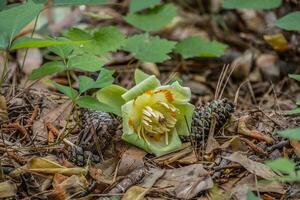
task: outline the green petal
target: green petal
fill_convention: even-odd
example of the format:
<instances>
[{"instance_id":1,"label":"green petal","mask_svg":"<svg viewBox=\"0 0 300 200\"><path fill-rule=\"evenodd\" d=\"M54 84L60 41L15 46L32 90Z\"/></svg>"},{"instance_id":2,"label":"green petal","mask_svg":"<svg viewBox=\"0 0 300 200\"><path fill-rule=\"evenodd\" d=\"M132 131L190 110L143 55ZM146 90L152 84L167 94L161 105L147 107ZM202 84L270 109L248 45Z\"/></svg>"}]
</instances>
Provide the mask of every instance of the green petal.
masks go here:
<instances>
[{"instance_id":1,"label":"green petal","mask_svg":"<svg viewBox=\"0 0 300 200\"><path fill-rule=\"evenodd\" d=\"M194 105L188 103L184 105L176 105L174 106L180 110L180 114L177 118L176 128L177 130L178 135L183 135L188 136L190 132L191 124L194 111Z\"/></svg>"},{"instance_id":2,"label":"green petal","mask_svg":"<svg viewBox=\"0 0 300 200\"><path fill-rule=\"evenodd\" d=\"M122 97L126 102L135 98L140 95L144 93L145 91L154 89L159 86L160 86L160 82L153 74L146 79L139 83L122 95Z\"/></svg>"},{"instance_id":3,"label":"green petal","mask_svg":"<svg viewBox=\"0 0 300 200\"><path fill-rule=\"evenodd\" d=\"M175 100L171 103L178 104L185 104L189 102L191 98L191 92L190 88L186 87L182 87L179 83L179 82L175 81L177 82L172 83L171 85L161 86L156 89L157 90L163 89L168 90L173 94L173 98Z\"/></svg>"},{"instance_id":4,"label":"green petal","mask_svg":"<svg viewBox=\"0 0 300 200\"><path fill-rule=\"evenodd\" d=\"M149 77L151 75L149 75L145 73L141 70L140 69L136 69L134 74L135 84L138 84Z\"/></svg>"},{"instance_id":5,"label":"green petal","mask_svg":"<svg viewBox=\"0 0 300 200\"><path fill-rule=\"evenodd\" d=\"M110 85L101 89L96 92L96 96L98 100L99 101L105 104L107 104L114 108L114 110L117 110L113 113L119 116L121 116L122 115L121 110L122 105L125 104L125 100L121 97L123 94L127 92L128 91L124 88L120 86L116 85Z\"/></svg>"}]
</instances>

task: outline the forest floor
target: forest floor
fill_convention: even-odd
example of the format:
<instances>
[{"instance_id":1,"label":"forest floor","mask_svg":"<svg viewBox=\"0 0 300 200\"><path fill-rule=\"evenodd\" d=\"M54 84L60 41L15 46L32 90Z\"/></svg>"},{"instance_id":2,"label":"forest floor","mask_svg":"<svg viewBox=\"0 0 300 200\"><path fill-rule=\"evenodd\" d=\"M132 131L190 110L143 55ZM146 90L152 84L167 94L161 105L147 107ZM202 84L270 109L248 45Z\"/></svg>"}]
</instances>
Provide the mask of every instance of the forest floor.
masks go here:
<instances>
[{"instance_id":1,"label":"forest floor","mask_svg":"<svg viewBox=\"0 0 300 200\"><path fill-rule=\"evenodd\" d=\"M224 126L206 133L202 138L204 142L186 141L180 150L158 157L152 155L121 140L122 126L115 116L91 112L86 116L84 110L74 109L70 100L43 81L27 81L27 76L32 69L43 62L42 52L38 49L29 49L23 70L18 67L24 56L23 49L11 54L8 77L0 92L0 115L1 119L0 140L0 195L2 187L9 194L14 194L9 199L176 199L250 199L248 191L252 191L263 200L282 199L300 199L300 187L295 183L275 182L271 180L278 175L264 163L284 156L299 164L300 142L279 137L276 132L299 126L300 116L287 114L296 107L296 101L300 99L300 85L287 75L299 73L300 53L299 43L300 35L292 32L286 32L276 28L267 28L275 17L294 10L295 4L291 1L280 8L266 11L242 10L223 10L216 5L212 14L205 5L200 16L198 6L187 0L186 4L176 3L182 18L181 22L156 33L169 39L178 40L191 35L199 35L205 38L215 39L228 45L225 55L219 58L199 58L183 60L176 55L162 64L145 63L138 67L147 73L154 74L163 82L173 79L181 79L184 86L191 88L192 94L192 103L196 106L209 106L212 101L225 98L234 105L234 111ZM120 6L98 6L67 8L60 8L61 19L49 25L49 32L56 35L65 29L80 24L89 24L95 26L114 24L126 33L131 34L140 32L122 22L121 14L128 8L125 0ZM115 70L115 82L127 88L132 88L134 71L138 63L131 55L120 52L112 54L112 60L104 67ZM278 47L265 36L280 34L288 40L284 47ZM85 14L85 12L115 16L114 20L98 20ZM57 83L67 84L67 77L63 72L50 78ZM74 87L79 86L74 78L73 83Z\"/></svg>"}]
</instances>

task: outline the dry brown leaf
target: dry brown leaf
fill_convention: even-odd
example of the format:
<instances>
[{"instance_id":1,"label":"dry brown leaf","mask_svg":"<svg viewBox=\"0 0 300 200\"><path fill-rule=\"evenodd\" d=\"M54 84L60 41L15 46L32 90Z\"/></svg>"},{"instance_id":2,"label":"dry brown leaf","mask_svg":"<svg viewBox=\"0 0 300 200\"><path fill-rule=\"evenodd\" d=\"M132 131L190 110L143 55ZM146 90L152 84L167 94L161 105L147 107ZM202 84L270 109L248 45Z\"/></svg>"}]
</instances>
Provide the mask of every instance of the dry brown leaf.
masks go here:
<instances>
[{"instance_id":1,"label":"dry brown leaf","mask_svg":"<svg viewBox=\"0 0 300 200\"><path fill-rule=\"evenodd\" d=\"M73 174L82 175L86 175L88 170L87 168L73 167L75 168L67 168L48 158L33 157L28 161L26 165L19 168L12 172L11 175L17 176L18 175L24 172L31 172L49 174L54 174L58 173L66 175L75 175Z\"/></svg>"},{"instance_id":2,"label":"dry brown leaf","mask_svg":"<svg viewBox=\"0 0 300 200\"><path fill-rule=\"evenodd\" d=\"M159 188L166 191L171 195L181 199L189 199L195 197L199 192L207 190L213 187L213 182L207 171L203 167L201 164L190 165L185 167L167 170L163 176L154 184L154 187Z\"/></svg>"},{"instance_id":3,"label":"dry brown leaf","mask_svg":"<svg viewBox=\"0 0 300 200\"><path fill-rule=\"evenodd\" d=\"M227 157L224 158L227 159L233 162L236 162L243 166L245 169L254 174L265 179L271 179L278 176L278 175L273 172L269 167L263 164L252 160L248 158L244 155L239 152L234 152L234 153Z\"/></svg>"},{"instance_id":4,"label":"dry brown leaf","mask_svg":"<svg viewBox=\"0 0 300 200\"><path fill-rule=\"evenodd\" d=\"M70 114L72 110L72 102L73 101L69 100L64 103L58 106L57 107L57 108L53 110L48 113L46 113L38 120L34 121L33 126L33 131L34 135L38 135L37 139L42 139L38 137L40 137L44 138L46 141L48 138L48 131L47 133L46 123L49 122L53 124L54 125L58 124L61 125L65 123L67 118Z\"/></svg>"},{"instance_id":5,"label":"dry brown leaf","mask_svg":"<svg viewBox=\"0 0 300 200\"><path fill-rule=\"evenodd\" d=\"M133 146L130 146L122 155L119 166L118 171L118 176L124 176L126 175L135 169L139 168L144 166L144 160L143 162L144 157L147 153L144 151Z\"/></svg>"},{"instance_id":6,"label":"dry brown leaf","mask_svg":"<svg viewBox=\"0 0 300 200\"><path fill-rule=\"evenodd\" d=\"M275 50L281 52L287 51L290 47L286 39L282 33L277 33L279 34L269 35L264 35L264 40Z\"/></svg>"},{"instance_id":7,"label":"dry brown leaf","mask_svg":"<svg viewBox=\"0 0 300 200\"><path fill-rule=\"evenodd\" d=\"M123 197L122 200L143 200L145 195L146 195L149 190L149 188L145 188L137 186L131 186L133 187L129 188Z\"/></svg>"},{"instance_id":8,"label":"dry brown leaf","mask_svg":"<svg viewBox=\"0 0 300 200\"><path fill-rule=\"evenodd\" d=\"M0 185L0 198L6 198L15 196L17 192L17 188L15 184L13 182L9 181L4 181L6 182L1 182Z\"/></svg>"},{"instance_id":9,"label":"dry brown leaf","mask_svg":"<svg viewBox=\"0 0 300 200\"><path fill-rule=\"evenodd\" d=\"M291 140L290 143L291 145L294 149L295 154L299 157L297 158L300 158L300 142L295 140Z\"/></svg>"},{"instance_id":10,"label":"dry brown leaf","mask_svg":"<svg viewBox=\"0 0 300 200\"><path fill-rule=\"evenodd\" d=\"M164 169L152 168L143 179L143 182L138 186L133 186L128 189L125 194L122 200L128 200L135 199L139 200L140 199L144 199L144 197L151 188L155 183L165 172L165 170Z\"/></svg>"},{"instance_id":11,"label":"dry brown leaf","mask_svg":"<svg viewBox=\"0 0 300 200\"><path fill-rule=\"evenodd\" d=\"M54 190L53 193L48 196L48 199L63 199L61 200L70 199L74 199L75 196L82 193L86 191L88 187L88 183L85 177L73 175L74 176L69 177L61 183L54 186Z\"/></svg>"},{"instance_id":12,"label":"dry brown leaf","mask_svg":"<svg viewBox=\"0 0 300 200\"><path fill-rule=\"evenodd\" d=\"M159 164L160 165L168 165L179 160L180 159L184 158L189 154L192 152L193 152L193 148L191 147L190 143L186 143L182 145L182 148L174 152L158 157L153 160L154 162Z\"/></svg>"}]
</instances>

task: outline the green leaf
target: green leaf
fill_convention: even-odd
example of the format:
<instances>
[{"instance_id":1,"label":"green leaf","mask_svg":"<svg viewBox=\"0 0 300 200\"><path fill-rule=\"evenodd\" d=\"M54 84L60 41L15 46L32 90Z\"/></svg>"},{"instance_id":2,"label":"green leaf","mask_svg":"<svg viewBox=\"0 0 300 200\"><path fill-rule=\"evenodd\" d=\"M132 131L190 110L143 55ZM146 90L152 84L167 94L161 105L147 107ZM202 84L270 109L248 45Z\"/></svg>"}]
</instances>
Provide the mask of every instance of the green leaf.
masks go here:
<instances>
[{"instance_id":1,"label":"green leaf","mask_svg":"<svg viewBox=\"0 0 300 200\"><path fill-rule=\"evenodd\" d=\"M292 161L286 158L278 158L278 159L266 162L266 165L270 167L272 170L281 172L287 174L291 175L295 175L295 163Z\"/></svg>"},{"instance_id":2,"label":"green leaf","mask_svg":"<svg viewBox=\"0 0 300 200\"><path fill-rule=\"evenodd\" d=\"M96 99L90 96L80 96L76 101L77 105L79 105L79 107L84 108L90 109L98 111L109 112L114 113L116 112L115 109L108 104L105 104L100 102Z\"/></svg>"},{"instance_id":3,"label":"green leaf","mask_svg":"<svg viewBox=\"0 0 300 200\"><path fill-rule=\"evenodd\" d=\"M70 58L68 62L68 68L70 69L75 68L84 71L93 72L98 71L102 68L103 64L104 64L102 60L101 61L98 57L91 55L82 55L80 56L75 56Z\"/></svg>"},{"instance_id":4,"label":"green leaf","mask_svg":"<svg viewBox=\"0 0 300 200\"><path fill-rule=\"evenodd\" d=\"M105 5L109 3L107 0L53 0L53 5L56 6L68 6L85 5ZM48 0L34 0L34 2L38 3L42 3L44 4L48 2Z\"/></svg>"},{"instance_id":5,"label":"green leaf","mask_svg":"<svg viewBox=\"0 0 300 200\"><path fill-rule=\"evenodd\" d=\"M138 84L149 77L151 75L149 75L145 73L139 69L136 69L134 75L135 84Z\"/></svg>"},{"instance_id":6,"label":"green leaf","mask_svg":"<svg viewBox=\"0 0 300 200\"><path fill-rule=\"evenodd\" d=\"M270 9L279 7L282 3L282 0L244 0L224 0L224 2L223 7L227 9L241 9L245 8L252 9Z\"/></svg>"},{"instance_id":7,"label":"green leaf","mask_svg":"<svg viewBox=\"0 0 300 200\"><path fill-rule=\"evenodd\" d=\"M136 58L137 58L142 61L147 62L162 62L170 58L167 54L170 53L175 46L176 42L171 41L164 39L162 39L158 36L150 36L147 34L138 34L140 35L135 35L127 39L124 49L126 51L128 51L134 54Z\"/></svg>"},{"instance_id":8,"label":"green leaf","mask_svg":"<svg viewBox=\"0 0 300 200\"><path fill-rule=\"evenodd\" d=\"M287 129L283 131L278 132L278 136L279 135L282 137L287 138L293 140L300 140L300 128L294 128L292 129Z\"/></svg>"},{"instance_id":9,"label":"green leaf","mask_svg":"<svg viewBox=\"0 0 300 200\"><path fill-rule=\"evenodd\" d=\"M10 49L12 50L24 48L38 48L54 46L65 45L71 45L71 44L75 45L79 45L90 42L90 40L80 41L65 41L53 39L44 39L34 38L24 37L19 39L18 39L15 41L13 43Z\"/></svg>"},{"instance_id":10,"label":"green leaf","mask_svg":"<svg viewBox=\"0 0 300 200\"><path fill-rule=\"evenodd\" d=\"M164 5L156 6L157 7L151 9L144 13L130 13L124 18L126 22L136 27L145 31L157 31L168 25L177 14L177 12L176 7L172 4L162 4Z\"/></svg>"},{"instance_id":11,"label":"green leaf","mask_svg":"<svg viewBox=\"0 0 300 200\"><path fill-rule=\"evenodd\" d=\"M130 12L137 12L157 5L160 4L161 0L130 0L129 8Z\"/></svg>"},{"instance_id":12,"label":"green leaf","mask_svg":"<svg viewBox=\"0 0 300 200\"><path fill-rule=\"evenodd\" d=\"M79 93L81 94L86 91L92 88L95 82L92 78L85 76L79 76Z\"/></svg>"},{"instance_id":13,"label":"green leaf","mask_svg":"<svg viewBox=\"0 0 300 200\"><path fill-rule=\"evenodd\" d=\"M89 33L81 29L77 28L73 28L69 29L65 34L65 38L66 37L70 39L75 41L79 41L92 40L93 36Z\"/></svg>"},{"instance_id":14,"label":"green leaf","mask_svg":"<svg viewBox=\"0 0 300 200\"><path fill-rule=\"evenodd\" d=\"M92 87L97 88L101 88L111 85L113 83L114 79L112 75L114 74L114 70L108 70L104 68L102 68L96 81L94 86Z\"/></svg>"},{"instance_id":15,"label":"green leaf","mask_svg":"<svg viewBox=\"0 0 300 200\"><path fill-rule=\"evenodd\" d=\"M277 26L283 29L291 31L299 31L300 29L300 11L298 11L290 13L283 17L278 20L275 24Z\"/></svg>"},{"instance_id":16,"label":"green leaf","mask_svg":"<svg viewBox=\"0 0 300 200\"><path fill-rule=\"evenodd\" d=\"M85 76L80 76L79 79L79 90L80 94L90 89L101 88L111 85L114 79L113 79L112 75L114 72L115 71L105 69L103 68L99 74L99 75L96 81L95 82L92 78Z\"/></svg>"},{"instance_id":17,"label":"green leaf","mask_svg":"<svg viewBox=\"0 0 300 200\"><path fill-rule=\"evenodd\" d=\"M121 107L124 103L125 105L125 100L121 97L127 90L124 88L117 85L111 85L101 89L96 92L96 96L99 102L109 105L114 109L113 113L119 116L123 115L122 114L121 111Z\"/></svg>"},{"instance_id":18,"label":"green leaf","mask_svg":"<svg viewBox=\"0 0 300 200\"><path fill-rule=\"evenodd\" d=\"M48 62L43 65L39 68L38 69L34 69L30 75L29 75L28 79L31 80L35 80L43 77L49 75L56 73L58 73L63 71L67 68L66 67L62 62L58 61L51 61L53 62Z\"/></svg>"},{"instance_id":19,"label":"green leaf","mask_svg":"<svg viewBox=\"0 0 300 200\"><path fill-rule=\"evenodd\" d=\"M286 114L291 115L300 114L300 108L295 108L295 109L288 111L288 113Z\"/></svg>"},{"instance_id":20,"label":"green leaf","mask_svg":"<svg viewBox=\"0 0 300 200\"><path fill-rule=\"evenodd\" d=\"M125 41L125 36L118 28L111 26L106 26L108 27L103 27L94 33L93 38L93 42L88 44L83 47L87 53L93 53L97 55L103 55L107 53L108 52L112 52L117 50L122 47Z\"/></svg>"},{"instance_id":21,"label":"green leaf","mask_svg":"<svg viewBox=\"0 0 300 200\"><path fill-rule=\"evenodd\" d=\"M291 78L295 80L300 81L300 75L298 74L290 74L288 75L290 79Z\"/></svg>"},{"instance_id":22,"label":"green leaf","mask_svg":"<svg viewBox=\"0 0 300 200\"><path fill-rule=\"evenodd\" d=\"M10 43L13 39L21 30L23 28L33 20L39 13L42 9L44 5L33 3L31 0L26 3L21 5L15 6L11 8L6 9L0 12L0 36L2 37L0 40L4 40L8 43Z\"/></svg>"},{"instance_id":23,"label":"green leaf","mask_svg":"<svg viewBox=\"0 0 300 200\"><path fill-rule=\"evenodd\" d=\"M67 45L55 46L48 47L49 51L53 52L54 53L62 58L66 59L71 53L72 52L74 48L73 49L73 45L71 45L65 44ZM71 41L66 38L62 37L55 39L58 41L66 42Z\"/></svg>"},{"instance_id":24,"label":"green leaf","mask_svg":"<svg viewBox=\"0 0 300 200\"><path fill-rule=\"evenodd\" d=\"M262 200L260 198L255 195L252 191L248 191L247 196L247 200Z\"/></svg>"},{"instance_id":25,"label":"green leaf","mask_svg":"<svg viewBox=\"0 0 300 200\"><path fill-rule=\"evenodd\" d=\"M0 0L0 11L5 9L6 8L6 4L7 4L6 0Z\"/></svg>"},{"instance_id":26,"label":"green leaf","mask_svg":"<svg viewBox=\"0 0 300 200\"><path fill-rule=\"evenodd\" d=\"M71 99L74 100L77 98L78 94L78 92L74 89L67 86L62 85L57 83L53 83L54 87L67 96Z\"/></svg>"},{"instance_id":27,"label":"green leaf","mask_svg":"<svg viewBox=\"0 0 300 200\"><path fill-rule=\"evenodd\" d=\"M220 43L216 41L211 41L203 39L200 37L196 36L192 36L185 39L184 39L178 43L177 44L174 51L182 55L184 59L195 57L219 57L223 55L227 47L227 45Z\"/></svg>"},{"instance_id":28,"label":"green leaf","mask_svg":"<svg viewBox=\"0 0 300 200\"><path fill-rule=\"evenodd\" d=\"M300 106L300 100L297 100L296 103L296 105Z\"/></svg>"}]
</instances>

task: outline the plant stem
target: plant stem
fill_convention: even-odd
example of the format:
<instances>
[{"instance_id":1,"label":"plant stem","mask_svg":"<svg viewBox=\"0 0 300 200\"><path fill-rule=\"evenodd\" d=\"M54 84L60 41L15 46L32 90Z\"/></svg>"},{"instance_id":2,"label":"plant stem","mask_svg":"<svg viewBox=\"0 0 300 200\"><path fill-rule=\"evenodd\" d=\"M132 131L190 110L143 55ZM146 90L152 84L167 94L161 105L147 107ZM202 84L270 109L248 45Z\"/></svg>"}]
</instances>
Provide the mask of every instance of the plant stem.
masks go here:
<instances>
[{"instance_id":1,"label":"plant stem","mask_svg":"<svg viewBox=\"0 0 300 200\"><path fill-rule=\"evenodd\" d=\"M38 20L39 17L41 12L40 11L36 18L34 24L33 30L32 30L30 38L32 38L36 29ZM24 57L22 63L21 67L19 68L22 70L25 64L25 63L27 56L29 48L26 48Z\"/></svg>"}]
</instances>

